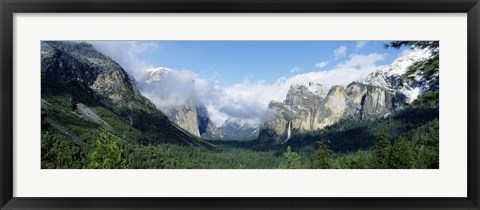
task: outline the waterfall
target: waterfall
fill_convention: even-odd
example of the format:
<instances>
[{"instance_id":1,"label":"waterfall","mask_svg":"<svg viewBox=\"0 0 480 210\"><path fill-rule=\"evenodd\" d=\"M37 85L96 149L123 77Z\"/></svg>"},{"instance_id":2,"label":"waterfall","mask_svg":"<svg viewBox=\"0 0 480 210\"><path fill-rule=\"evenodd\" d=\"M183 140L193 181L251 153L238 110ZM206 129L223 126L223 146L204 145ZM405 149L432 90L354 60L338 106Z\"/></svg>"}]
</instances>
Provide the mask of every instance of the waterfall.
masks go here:
<instances>
[{"instance_id":1,"label":"waterfall","mask_svg":"<svg viewBox=\"0 0 480 210\"><path fill-rule=\"evenodd\" d=\"M291 137L291 121L288 121L287 134L287 136L283 143L286 143Z\"/></svg>"}]
</instances>

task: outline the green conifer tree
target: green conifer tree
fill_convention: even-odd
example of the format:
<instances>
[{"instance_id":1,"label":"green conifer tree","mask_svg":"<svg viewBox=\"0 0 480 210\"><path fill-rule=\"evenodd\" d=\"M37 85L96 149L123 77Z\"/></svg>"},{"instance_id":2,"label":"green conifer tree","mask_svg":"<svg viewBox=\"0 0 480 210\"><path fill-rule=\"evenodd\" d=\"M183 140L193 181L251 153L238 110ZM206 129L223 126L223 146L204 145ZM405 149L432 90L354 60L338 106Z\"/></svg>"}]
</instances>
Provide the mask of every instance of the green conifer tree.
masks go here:
<instances>
[{"instance_id":1,"label":"green conifer tree","mask_svg":"<svg viewBox=\"0 0 480 210\"><path fill-rule=\"evenodd\" d=\"M426 48L430 49L432 53L432 57L426 60L416 62L409 67L404 75L406 77L410 76L421 75L425 76L430 77L439 71L439 41L393 41L388 44L384 44L386 48L392 47L397 49L403 46L408 46L412 48L422 48L422 49Z\"/></svg>"},{"instance_id":2,"label":"green conifer tree","mask_svg":"<svg viewBox=\"0 0 480 210\"><path fill-rule=\"evenodd\" d=\"M376 143L373 149L374 156L373 161L373 168L382 169L388 168L388 161L389 155L390 143L388 139L388 137L384 130L382 129L377 132L376 137L377 142Z\"/></svg>"},{"instance_id":3,"label":"green conifer tree","mask_svg":"<svg viewBox=\"0 0 480 210\"><path fill-rule=\"evenodd\" d=\"M117 142L119 138L116 137L105 129L104 129L97 140L94 143L94 150L90 153L89 158L90 161L87 168L96 169L124 169L128 168L127 160L124 157L123 151L120 147Z\"/></svg>"},{"instance_id":4,"label":"green conifer tree","mask_svg":"<svg viewBox=\"0 0 480 210\"><path fill-rule=\"evenodd\" d=\"M389 168L404 169L406 169L414 167L414 151L413 144L404 137L402 136L395 142L391 149L390 155L389 158Z\"/></svg>"},{"instance_id":5,"label":"green conifer tree","mask_svg":"<svg viewBox=\"0 0 480 210\"><path fill-rule=\"evenodd\" d=\"M290 146L287 147L287 152L284 153L285 161L285 166L283 167L290 169L298 169L301 167L299 159L300 159L300 156L296 153L292 151Z\"/></svg>"},{"instance_id":6,"label":"green conifer tree","mask_svg":"<svg viewBox=\"0 0 480 210\"><path fill-rule=\"evenodd\" d=\"M318 143L320 146L315 155L314 159L313 159L311 167L315 169L326 169L331 168L332 164L331 161L331 157L332 151L330 150L328 145L326 144L321 140Z\"/></svg>"}]
</instances>

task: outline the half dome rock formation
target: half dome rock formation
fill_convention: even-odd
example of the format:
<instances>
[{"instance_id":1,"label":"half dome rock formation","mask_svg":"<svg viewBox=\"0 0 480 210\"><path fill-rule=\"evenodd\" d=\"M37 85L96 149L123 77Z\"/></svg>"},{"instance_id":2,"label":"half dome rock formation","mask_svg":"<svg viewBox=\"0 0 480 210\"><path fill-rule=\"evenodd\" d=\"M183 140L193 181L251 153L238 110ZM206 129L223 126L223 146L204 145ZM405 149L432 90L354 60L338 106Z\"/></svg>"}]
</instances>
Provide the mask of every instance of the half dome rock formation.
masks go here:
<instances>
[{"instance_id":1,"label":"half dome rock formation","mask_svg":"<svg viewBox=\"0 0 480 210\"><path fill-rule=\"evenodd\" d=\"M194 81L181 81L189 83L183 85L191 86L190 93L182 95L182 98L177 98L176 94L179 94L178 90L171 92L168 91L173 89L171 81L164 81L164 79L168 80L167 75L174 73L173 70L167 67L158 67L147 70L143 80L145 89L150 89L149 86L153 87L150 93L144 94L148 97L154 97L159 99L156 104L158 109L165 113L169 120L176 124L190 133L198 137L201 137L205 139L216 139L223 138L222 134L212 122L209 116L208 111L205 106L200 101L193 90ZM158 90L162 92L162 94L158 94ZM161 85L157 87L158 83Z\"/></svg>"},{"instance_id":2,"label":"half dome rock formation","mask_svg":"<svg viewBox=\"0 0 480 210\"><path fill-rule=\"evenodd\" d=\"M194 103L193 102L189 102L185 104L165 109L163 111L171 121L175 123L190 133L198 137L200 137L199 125L198 119L198 115L196 107Z\"/></svg>"}]
</instances>

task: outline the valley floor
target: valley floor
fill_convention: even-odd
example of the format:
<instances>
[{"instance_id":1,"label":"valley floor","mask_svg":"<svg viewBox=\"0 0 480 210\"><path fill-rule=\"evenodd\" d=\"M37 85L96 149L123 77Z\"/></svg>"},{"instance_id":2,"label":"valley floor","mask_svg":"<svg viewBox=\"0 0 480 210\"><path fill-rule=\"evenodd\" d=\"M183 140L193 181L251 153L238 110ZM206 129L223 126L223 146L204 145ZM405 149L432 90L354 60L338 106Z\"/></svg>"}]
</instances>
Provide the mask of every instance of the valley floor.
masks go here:
<instances>
[{"instance_id":1,"label":"valley floor","mask_svg":"<svg viewBox=\"0 0 480 210\"><path fill-rule=\"evenodd\" d=\"M42 128L41 165L42 169L109 169L113 168L146 169L364 169L379 168L406 169L439 168L439 137L438 94L436 95L426 95L393 116L368 121L351 119L345 119L319 130L302 133L292 132L292 138L285 144L276 144L257 140L247 141L196 141L203 142L200 146L169 143L153 136L146 138L145 134L133 128L126 122L117 117L113 112L100 106L89 105L112 129L107 126L101 127L80 117L68 101L68 97L46 97L44 103L49 104L49 109L42 112Z\"/></svg>"}]
</instances>

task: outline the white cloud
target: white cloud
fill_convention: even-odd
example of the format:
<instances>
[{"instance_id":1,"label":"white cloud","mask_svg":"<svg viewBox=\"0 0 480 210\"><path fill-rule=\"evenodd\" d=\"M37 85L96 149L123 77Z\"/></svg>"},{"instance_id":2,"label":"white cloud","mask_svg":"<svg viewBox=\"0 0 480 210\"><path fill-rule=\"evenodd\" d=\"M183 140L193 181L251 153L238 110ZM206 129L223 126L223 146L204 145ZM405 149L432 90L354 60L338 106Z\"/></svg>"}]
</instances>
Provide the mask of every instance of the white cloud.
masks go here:
<instances>
[{"instance_id":1,"label":"white cloud","mask_svg":"<svg viewBox=\"0 0 480 210\"><path fill-rule=\"evenodd\" d=\"M300 69L299 67L295 67L289 71L291 72L289 73L296 73L301 70Z\"/></svg>"},{"instance_id":2,"label":"white cloud","mask_svg":"<svg viewBox=\"0 0 480 210\"><path fill-rule=\"evenodd\" d=\"M385 58L382 54L373 53L364 55L354 54L343 62L330 69L319 71L314 71L287 76L280 78L275 82L270 84L260 81L252 81L248 80L226 87L222 87L217 80L201 78L198 74L188 70L173 70L163 74L160 82L150 84L141 81L137 81L142 94L148 98L161 110L181 105L193 100L206 106L212 121L219 127L227 119L237 120L243 123L254 125L259 124L272 116L267 108L270 101L283 101L292 84L306 84L310 82L319 83L329 87L333 85L346 85L353 81L363 78L380 67L375 64ZM113 44L97 42L92 44L100 51L116 60L128 72L136 78L141 79L150 65L144 62L139 56L144 51L156 46L137 42L119 43ZM345 56L346 47L342 46L338 50L338 56ZM316 65L325 67L327 60ZM293 68L291 72L298 72L299 68Z\"/></svg>"},{"instance_id":3,"label":"white cloud","mask_svg":"<svg viewBox=\"0 0 480 210\"><path fill-rule=\"evenodd\" d=\"M356 48L361 48L365 47L368 42L369 41L357 41L356 44Z\"/></svg>"},{"instance_id":4,"label":"white cloud","mask_svg":"<svg viewBox=\"0 0 480 210\"><path fill-rule=\"evenodd\" d=\"M315 67L321 68L326 67L329 63L329 61L323 61L314 65L316 66Z\"/></svg>"},{"instance_id":5,"label":"white cloud","mask_svg":"<svg viewBox=\"0 0 480 210\"><path fill-rule=\"evenodd\" d=\"M205 105L211 118L215 125L220 126L226 119L233 119L251 125L256 125L272 116L267 109L268 104L273 95L277 91L272 86L259 82L252 83L247 80L229 87L222 87L218 85L218 81L200 78L199 75L187 70L173 70L161 75L161 80L153 83L139 82L139 87L143 95L151 100L161 111L166 112L173 107L180 107L185 104L192 102Z\"/></svg>"},{"instance_id":6,"label":"white cloud","mask_svg":"<svg viewBox=\"0 0 480 210\"><path fill-rule=\"evenodd\" d=\"M338 64L337 63L337 68L341 68L342 69L346 68L359 67L363 67L371 65L374 65L375 63L376 62L384 60L385 54L372 53L367 55L352 54L348 60L342 63Z\"/></svg>"},{"instance_id":7,"label":"white cloud","mask_svg":"<svg viewBox=\"0 0 480 210\"><path fill-rule=\"evenodd\" d=\"M148 86L140 85L143 89L142 93L161 109L171 106L178 106L194 97L197 102L205 104L211 118L215 125L220 126L226 119L233 119L251 125L256 125L271 117L271 113L267 109L269 102L273 100L278 101L283 101L292 84L307 84L310 82L319 83L329 87L333 85L346 85L353 81L359 80L381 67L375 63L384 59L384 55L373 53L372 54L362 55L355 54L351 56L345 62L338 64L335 68L324 71L314 71L287 77L279 78L274 84L269 84L259 81L253 81L246 80L228 87L221 87L217 81L213 80L202 79L196 74L187 70L180 71L174 70L165 75L161 82L152 86Z\"/></svg>"},{"instance_id":8,"label":"white cloud","mask_svg":"<svg viewBox=\"0 0 480 210\"><path fill-rule=\"evenodd\" d=\"M158 45L152 42L124 41L119 42L105 41L89 41L94 47L96 49L102 53L109 56L118 63L128 72L138 80L143 74L145 70L152 67L152 64L146 63L143 59L139 57L141 53L151 49L159 47Z\"/></svg>"},{"instance_id":9,"label":"white cloud","mask_svg":"<svg viewBox=\"0 0 480 210\"><path fill-rule=\"evenodd\" d=\"M334 50L334 55L335 59L339 59L339 58L347 56L346 55L347 47L345 46L340 46L340 47Z\"/></svg>"},{"instance_id":10,"label":"white cloud","mask_svg":"<svg viewBox=\"0 0 480 210\"><path fill-rule=\"evenodd\" d=\"M349 59L342 63L338 64L335 68L324 71L314 71L303 74L299 74L289 78L284 81L288 85L297 83L308 84L309 81L322 84L328 87L335 85L346 85L353 81L355 81L365 77L367 75L381 67L375 64L384 59L384 55L373 53L366 55L361 55L353 54Z\"/></svg>"},{"instance_id":11,"label":"white cloud","mask_svg":"<svg viewBox=\"0 0 480 210\"><path fill-rule=\"evenodd\" d=\"M151 100L160 110L165 111L172 107L177 107L192 102L199 101L199 90L212 87L203 85L207 82L201 79L197 75L190 71L186 70L172 70L162 74L159 82L148 83L145 81L138 81L138 86L140 89L142 94Z\"/></svg>"}]
</instances>

